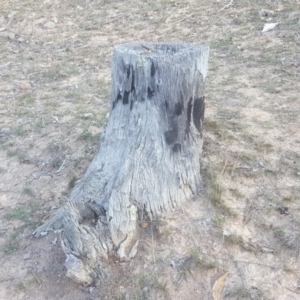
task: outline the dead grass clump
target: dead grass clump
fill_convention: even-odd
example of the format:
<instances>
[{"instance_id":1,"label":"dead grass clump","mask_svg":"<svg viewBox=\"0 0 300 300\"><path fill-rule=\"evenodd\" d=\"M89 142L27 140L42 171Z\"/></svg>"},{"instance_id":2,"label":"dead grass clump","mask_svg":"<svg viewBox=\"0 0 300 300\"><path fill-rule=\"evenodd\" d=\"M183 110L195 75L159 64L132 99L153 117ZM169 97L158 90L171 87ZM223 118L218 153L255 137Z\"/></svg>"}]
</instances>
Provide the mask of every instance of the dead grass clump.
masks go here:
<instances>
[{"instance_id":1,"label":"dead grass clump","mask_svg":"<svg viewBox=\"0 0 300 300\"><path fill-rule=\"evenodd\" d=\"M203 168L202 172L204 181L207 188L208 196L210 200L213 205L214 206L219 209L226 215L231 215L233 214L229 207L226 204L223 198L223 188L219 182L215 173L214 173L212 169Z\"/></svg>"},{"instance_id":2,"label":"dead grass clump","mask_svg":"<svg viewBox=\"0 0 300 300\"><path fill-rule=\"evenodd\" d=\"M276 227L274 230L274 235L277 240L280 244L281 246L289 249L293 251L297 255L299 255L300 253L300 234L299 230L284 230L284 229L280 227Z\"/></svg>"},{"instance_id":3,"label":"dead grass clump","mask_svg":"<svg viewBox=\"0 0 300 300\"><path fill-rule=\"evenodd\" d=\"M224 235L224 239L228 244L237 245L242 247L244 245L244 241L242 236L234 234L230 234L228 235Z\"/></svg>"},{"instance_id":4,"label":"dead grass clump","mask_svg":"<svg viewBox=\"0 0 300 300\"><path fill-rule=\"evenodd\" d=\"M282 201L289 203L294 201L294 198L291 196L286 196L284 197L283 197Z\"/></svg>"},{"instance_id":5,"label":"dead grass clump","mask_svg":"<svg viewBox=\"0 0 300 300\"><path fill-rule=\"evenodd\" d=\"M224 226L222 225L225 224L226 220L226 217L223 215L216 215L213 219L214 224L219 227L220 227Z\"/></svg>"},{"instance_id":6,"label":"dead grass clump","mask_svg":"<svg viewBox=\"0 0 300 300\"><path fill-rule=\"evenodd\" d=\"M239 198L244 198L245 195L238 189L236 188L232 188L234 189L230 189L230 191L234 197Z\"/></svg>"},{"instance_id":7,"label":"dead grass clump","mask_svg":"<svg viewBox=\"0 0 300 300\"><path fill-rule=\"evenodd\" d=\"M18 148L16 149L12 149L12 148L7 151L7 156L10 157L16 157L21 164L30 164L32 162L31 158L29 158L28 154L24 151Z\"/></svg>"},{"instance_id":8,"label":"dead grass clump","mask_svg":"<svg viewBox=\"0 0 300 300\"><path fill-rule=\"evenodd\" d=\"M259 288L255 287L254 286L250 287L243 285L237 285L239 286L235 286L225 294L225 298L233 300L243 300L241 299L249 300L247 299L256 300L263 300L264 298L263 292Z\"/></svg>"},{"instance_id":9,"label":"dead grass clump","mask_svg":"<svg viewBox=\"0 0 300 300\"><path fill-rule=\"evenodd\" d=\"M209 119L210 118L204 118L204 125L203 125L205 130L209 131L214 132L220 128L217 122Z\"/></svg>"},{"instance_id":10,"label":"dead grass clump","mask_svg":"<svg viewBox=\"0 0 300 300\"><path fill-rule=\"evenodd\" d=\"M168 285L167 281L158 274L151 273L153 274L143 274L135 276L133 279L123 283L123 285L129 286L131 287L127 289L119 290L115 291L114 295L112 295L112 299L120 300L131 299L170 299Z\"/></svg>"},{"instance_id":11,"label":"dead grass clump","mask_svg":"<svg viewBox=\"0 0 300 300\"><path fill-rule=\"evenodd\" d=\"M210 270L215 269L219 267L218 263L213 260L208 259L204 259L197 249L191 249L189 253L186 255L171 262L171 266L175 268L178 272L180 274L180 278L179 282L182 278L186 279L187 275L191 274L195 271L203 270Z\"/></svg>"},{"instance_id":12,"label":"dead grass clump","mask_svg":"<svg viewBox=\"0 0 300 300\"><path fill-rule=\"evenodd\" d=\"M78 178L74 175L73 177L72 175L72 177L68 183L68 189L70 190L74 187L76 182Z\"/></svg>"}]
</instances>

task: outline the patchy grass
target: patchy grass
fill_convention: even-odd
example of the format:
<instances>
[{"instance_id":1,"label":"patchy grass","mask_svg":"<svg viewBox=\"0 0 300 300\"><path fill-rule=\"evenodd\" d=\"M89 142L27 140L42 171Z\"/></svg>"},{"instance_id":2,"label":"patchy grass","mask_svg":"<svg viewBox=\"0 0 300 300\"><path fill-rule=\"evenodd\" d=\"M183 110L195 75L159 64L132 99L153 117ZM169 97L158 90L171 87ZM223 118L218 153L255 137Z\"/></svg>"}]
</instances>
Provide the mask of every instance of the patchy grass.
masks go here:
<instances>
[{"instance_id":1,"label":"patchy grass","mask_svg":"<svg viewBox=\"0 0 300 300\"><path fill-rule=\"evenodd\" d=\"M231 215L233 214L231 210L227 204L226 204L224 199L223 198L223 188L218 180L216 175L212 169L202 168L203 179L207 187L208 197L213 205L217 208L221 210L225 215Z\"/></svg>"},{"instance_id":2,"label":"patchy grass","mask_svg":"<svg viewBox=\"0 0 300 300\"><path fill-rule=\"evenodd\" d=\"M2 251L6 254L11 254L19 250L21 242L24 237L23 235L26 229L35 228L40 221L44 213L41 209L39 205L33 202L29 203L12 209L3 216L8 221L21 221L22 225L18 226L19 227L14 227L13 231L8 237L2 247ZM30 188L25 187L23 191L24 193L24 190L31 195L32 192Z\"/></svg>"},{"instance_id":3,"label":"patchy grass","mask_svg":"<svg viewBox=\"0 0 300 300\"><path fill-rule=\"evenodd\" d=\"M241 246L239 247L243 247L244 244L244 240L242 236L235 234L227 234L229 235L224 235L224 239L227 244L236 245Z\"/></svg>"},{"instance_id":4,"label":"patchy grass","mask_svg":"<svg viewBox=\"0 0 300 300\"><path fill-rule=\"evenodd\" d=\"M245 195L237 188L232 188L234 189L230 189L230 191L234 197L241 199L244 198ZM233 170L234 169L230 170L233 171Z\"/></svg>"},{"instance_id":5,"label":"patchy grass","mask_svg":"<svg viewBox=\"0 0 300 300\"><path fill-rule=\"evenodd\" d=\"M69 190L73 188L74 187L76 182L78 179L75 175L73 176L72 177L68 183L68 188Z\"/></svg>"},{"instance_id":6,"label":"patchy grass","mask_svg":"<svg viewBox=\"0 0 300 300\"><path fill-rule=\"evenodd\" d=\"M204 120L203 127L204 125L204 130L212 132L217 132L215 131L220 130L220 125L215 121L208 118L205 118Z\"/></svg>"},{"instance_id":7,"label":"patchy grass","mask_svg":"<svg viewBox=\"0 0 300 300\"><path fill-rule=\"evenodd\" d=\"M26 153L23 150L19 149L9 149L7 152L7 156L10 157L17 157L17 158L20 163L29 164L31 160L30 159Z\"/></svg>"},{"instance_id":8,"label":"patchy grass","mask_svg":"<svg viewBox=\"0 0 300 300\"><path fill-rule=\"evenodd\" d=\"M24 292L26 290L26 286L25 286L24 282L21 281L19 282L15 285L15 290L18 292Z\"/></svg>"},{"instance_id":9,"label":"patchy grass","mask_svg":"<svg viewBox=\"0 0 300 300\"><path fill-rule=\"evenodd\" d=\"M25 93L27 94L23 94L20 99L21 105L26 106L30 104L33 104L35 101L36 100L33 94L29 93Z\"/></svg>"},{"instance_id":10,"label":"patchy grass","mask_svg":"<svg viewBox=\"0 0 300 300\"><path fill-rule=\"evenodd\" d=\"M274 235L279 243L280 243L281 247L291 250L298 256L300 253L300 233L298 229L290 230L292 229L287 230L281 227L277 227L275 228L274 229Z\"/></svg>"},{"instance_id":11,"label":"patchy grass","mask_svg":"<svg viewBox=\"0 0 300 300\"><path fill-rule=\"evenodd\" d=\"M78 138L78 140L88 142L93 142L98 139L99 139L99 135L94 135L86 129L84 130L83 130L80 134Z\"/></svg>"},{"instance_id":12,"label":"patchy grass","mask_svg":"<svg viewBox=\"0 0 300 300\"><path fill-rule=\"evenodd\" d=\"M32 217L40 210L39 205L33 202L29 203L20 207L14 208L9 212L4 215L5 219L10 220L19 220L24 222L29 225L30 224L32 223Z\"/></svg>"},{"instance_id":13,"label":"patchy grass","mask_svg":"<svg viewBox=\"0 0 300 300\"><path fill-rule=\"evenodd\" d=\"M34 193L32 189L29 187L27 186L23 188L23 193L29 196L34 197Z\"/></svg>"},{"instance_id":14,"label":"patchy grass","mask_svg":"<svg viewBox=\"0 0 300 300\"><path fill-rule=\"evenodd\" d=\"M19 250L20 244L16 237L12 236L11 236L8 241L6 241L4 245L2 247L2 251L6 254L11 254L17 252Z\"/></svg>"},{"instance_id":15,"label":"patchy grass","mask_svg":"<svg viewBox=\"0 0 300 300\"><path fill-rule=\"evenodd\" d=\"M22 225L24 226L15 227L12 232L9 235L1 249L5 254L12 254L18 251L20 248L22 237L23 239L22 235L27 226L28 225ZM20 218L25 219L25 217L18 212L16 217L19 219Z\"/></svg>"},{"instance_id":16,"label":"patchy grass","mask_svg":"<svg viewBox=\"0 0 300 300\"><path fill-rule=\"evenodd\" d=\"M247 299L256 300L261 300L265 299L264 294L261 289L258 288L253 286L251 287L249 287L245 285L238 285L236 286L235 286L225 294L225 299L240 300L249 300Z\"/></svg>"},{"instance_id":17,"label":"patchy grass","mask_svg":"<svg viewBox=\"0 0 300 300\"><path fill-rule=\"evenodd\" d=\"M219 227L222 227L226 222L226 217L223 215L216 215L213 219L214 224Z\"/></svg>"},{"instance_id":18,"label":"patchy grass","mask_svg":"<svg viewBox=\"0 0 300 300\"><path fill-rule=\"evenodd\" d=\"M123 279L121 280L123 288L121 290L117 289L110 298L120 300L125 300L129 298L138 300L147 299L153 299L151 298L170 300L169 289L167 282L162 274L153 273L147 274L141 274L134 276L130 279ZM125 290L125 286L127 287Z\"/></svg>"},{"instance_id":19,"label":"patchy grass","mask_svg":"<svg viewBox=\"0 0 300 300\"><path fill-rule=\"evenodd\" d=\"M22 124L18 125L15 129L15 134L18 136L22 136L24 135L26 131L23 125Z\"/></svg>"},{"instance_id":20,"label":"patchy grass","mask_svg":"<svg viewBox=\"0 0 300 300\"><path fill-rule=\"evenodd\" d=\"M211 270L215 269L219 267L219 265L216 261L209 259L205 259L200 253L197 249L191 249L187 255L181 258L176 260L175 266L178 271L180 275L180 277L187 278L187 275L197 271L204 271Z\"/></svg>"}]
</instances>

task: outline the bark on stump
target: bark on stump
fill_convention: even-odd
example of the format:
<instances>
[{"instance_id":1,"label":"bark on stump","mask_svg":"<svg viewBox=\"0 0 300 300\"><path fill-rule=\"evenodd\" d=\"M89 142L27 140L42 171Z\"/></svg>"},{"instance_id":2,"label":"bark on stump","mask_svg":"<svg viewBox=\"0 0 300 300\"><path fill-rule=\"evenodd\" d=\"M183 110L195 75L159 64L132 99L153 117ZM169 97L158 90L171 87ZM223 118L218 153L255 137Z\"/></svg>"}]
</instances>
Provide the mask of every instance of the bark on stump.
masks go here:
<instances>
[{"instance_id":1,"label":"bark on stump","mask_svg":"<svg viewBox=\"0 0 300 300\"><path fill-rule=\"evenodd\" d=\"M209 47L190 44L157 44L145 43L119 45L114 48L112 64L112 96L109 120L105 131L102 135L98 152L83 178L76 185L66 206L58 212L55 217L36 231L35 235L42 235L47 230L63 226L62 245L66 257L67 276L83 284L90 284L96 279L105 277L105 261L113 253L122 259L133 258L137 251L139 238L138 225L140 212L146 213L150 218L196 195L201 185L200 166L199 158L202 147L202 125L204 114L204 86L207 70Z\"/></svg>"}]
</instances>

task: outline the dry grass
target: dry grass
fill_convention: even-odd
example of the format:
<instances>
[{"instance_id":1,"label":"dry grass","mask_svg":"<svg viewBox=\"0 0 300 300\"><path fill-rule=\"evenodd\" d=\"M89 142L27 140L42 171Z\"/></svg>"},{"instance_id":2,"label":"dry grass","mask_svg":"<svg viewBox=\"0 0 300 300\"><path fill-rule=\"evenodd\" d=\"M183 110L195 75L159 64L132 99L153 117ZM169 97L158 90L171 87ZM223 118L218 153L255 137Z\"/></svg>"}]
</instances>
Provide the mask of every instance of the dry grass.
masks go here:
<instances>
[{"instance_id":1,"label":"dry grass","mask_svg":"<svg viewBox=\"0 0 300 300\"><path fill-rule=\"evenodd\" d=\"M187 254L187 249L199 249L198 253L206 253L221 260L230 262L233 258L252 263L263 262L267 265L291 266L290 260L299 257L299 234L295 221L300 218L299 201L300 148L299 123L299 66L299 2L294 0L280 1L235 1L227 8L220 11L229 1L128 1L97 0L93 1L25 1L7 0L0 3L0 28L8 27L0 31L0 98L0 163L1 167L0 204L0 240L2 272L0 279L0 299L17 299L25 293L24 297L58 299L84 299L90 297L108 299L150 299L168 298L173 299L210 299L212 274L200 276L206 265L199 255L190 255L185 270L192 270L192 275L178 286L171 280L178 275L169 265L174 257ZM205 187L199 210L191 211L190 222L181 222L185 216L180 215L168 225L157 243L146 230L145 237L149 245L138 260L124 265L116 265L117 270L124 269L123 277L129 280L123 283L121 277L115 277L115 282L99 289L95 287L91 296L89 290L80 289L63 276L63 258L55 235L37 242L30 237L31 226L42 221L47 214L64 203L77 179L81 178L97 150L101 132L106 122L110 104L110 73L111 53L114 45L131 41L177 41L210 44L209 77L206 84L206 118L204 124L204 148L202 170ZM226 265L234 279L245 273L245 286L232 286L232 281L225 281L232 299L260 299L260 289L250 289L252 285L261 287L272 300L296 294L273 283L275 269L264 266L233 262ZM272 253L255 253L239 247L230 247L249 240L279 250ZM36 282L26 285L25 274L19 266L28 268L36 265L36 272L43 281L42 287ZM292 272L275 273L282 286L294 287L297 283L297 276ZM224 244L220 236L218 226L238 233L235 238ZM261 20L258 12L262 8L275 11L270 20ZM279 22L273 31L261 33L265 22ZM283 203L289 208L289 215L282 215L274 208ZM248 204L250 208L248 221L244 222L244 209ZM292 264L296 269L300 267L297 260ZM153 263L153 252L157 258L157 264ZM22 259L27 252L31 259Z\"/></svg>"},{"instance_id":2,"label":"dry grass","mask_svg":"<svg viewBox=\"0 0 300 300\"><path fill-rule=\"evenodd\" d=\"M237 286L233 287L229 292L225 294L225 299L240 300L238 299L244 300L249 299L258 300L262 300L266 299L263 294L263 293L259 288L253 287L249 287L242 285L241 286Z\"/></svg>"}]
</instances>

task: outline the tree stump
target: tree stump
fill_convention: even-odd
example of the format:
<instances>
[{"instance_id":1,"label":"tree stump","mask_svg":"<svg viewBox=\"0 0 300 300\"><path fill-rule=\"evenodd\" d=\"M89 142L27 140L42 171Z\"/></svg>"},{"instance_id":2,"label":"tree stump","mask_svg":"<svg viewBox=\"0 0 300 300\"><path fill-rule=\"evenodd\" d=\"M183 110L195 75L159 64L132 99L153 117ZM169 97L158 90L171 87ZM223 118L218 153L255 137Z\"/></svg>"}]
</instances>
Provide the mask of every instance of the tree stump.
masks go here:
<instances>
[{"instance_id":1,"label":"tree stump","mask_svg":"<svg viewBox=\"0 0 300 300\"><path fill-rule=\"evenodd\" d=\"M204 86L207 70L209 47L190 44L157 44L145 43L117 45L114 49L112 64L112 85L110 115L107 126L101 138L99 150L83 178L76 185L70 196L70 200L51 221L44 225L35 232L37 236L52 228L63 225L62 244L66 257L67 276L83 284L90 284L96 279L105 277L105 262L112 253L122 259L128 259L134 257L137 251L139 238L138 223L141 212L151 218L198 194L201 185L200 164L199 159L202 147L202 126L204 114Z\"/></svg>"}]
</instances>

